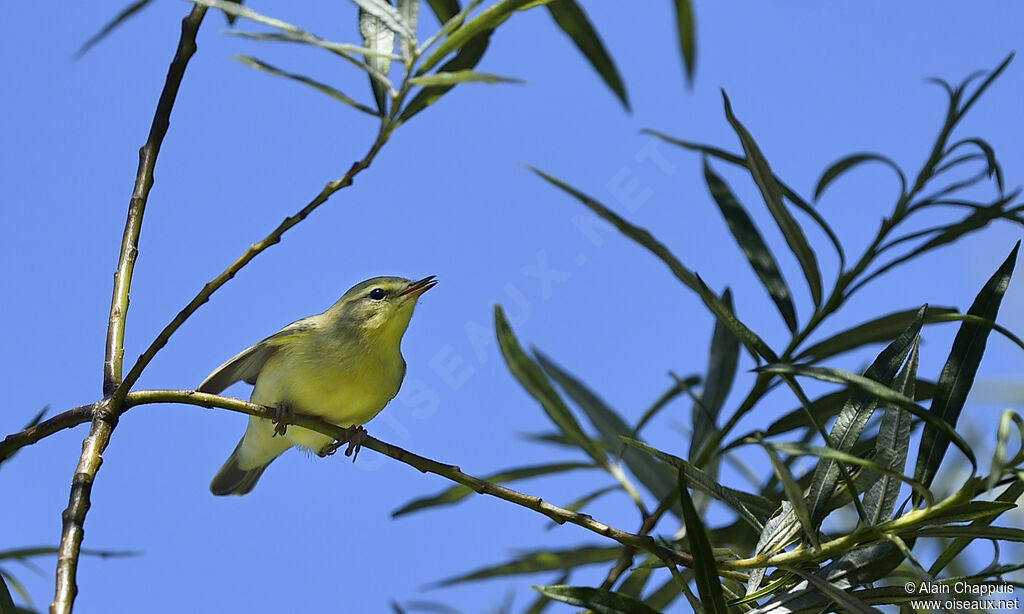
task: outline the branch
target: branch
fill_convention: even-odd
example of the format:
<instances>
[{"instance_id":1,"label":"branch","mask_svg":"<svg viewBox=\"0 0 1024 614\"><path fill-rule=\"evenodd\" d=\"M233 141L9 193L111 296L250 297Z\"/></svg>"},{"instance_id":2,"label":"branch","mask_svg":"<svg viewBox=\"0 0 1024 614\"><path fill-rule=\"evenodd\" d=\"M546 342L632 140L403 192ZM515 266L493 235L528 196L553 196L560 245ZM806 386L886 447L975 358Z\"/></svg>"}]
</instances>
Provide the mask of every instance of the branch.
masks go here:
<instances>
[{"instance_id":1,"label":"branch","mask_svg":"<svg viewBox=\"0 0 1024 614\"><path fill-rule=\"evenodd\" d=\"M527 495L465 473L457 466L443 463L418 455L367 435L361 446L409 465L424 473L432 473L470 488L479 494L487 494L543 514L558 524L574 524L627 546L646 551L664 560L688 567L694 563L690 554L661 546L652 537L625 532L595 520L590 515L574 512L551 504L538 497ZM130 392L125 403L128 407L158 403L180 403L212 408L216 407L272 420L276 417L276 409L228 397L185 390L146 390ZM340 442L347 442L350 435L349 430L310 416L296 414L288 418L289 423L333 437Z\"/></svg>"},{"instance_id":2,"label":"branch","mask_svg":"<svg viewBox=\"0 0 1024 614\"><path fill-rule=\"evenodd\" d=\"M424 473L432 473L468 487L480 494L487 494L540 513L559 524L571 523L616 541L633 551L642 550L679 565L692 566L693 560L690 554L661 546L649 535L628 533L593 519L590 515L578 513L550 504L537 497L524 494L462 472L458 466L442 463L413 453L367 435L362 446L409 465ZM129 392L124 402L124 411L136 406L163 403L178 403L210 408L219 408L273 420L276 416L276 409L233 398L187 390L144 390ZM89 421L90 405L66 411L35 427L10 435L0 443L0 458L8 457L19 449L59 430ZM296 414L287 419L289 423L333 437L342 443L348 441L350 431L315 417ZM646 519L642 527L650 531L657 519L671 505L664 503L657 511Z\"/></svg>"},{"instance_id":3,"label":"branch","mask_svg":"<svg viewBox=\"0 0 1024 614\"><path fill-rule=\"evenodd\" d=\"M40 440L64 429L70 428L91 420L94 411L99 403L94 403L74 408L52 417L34 426L9 435L0 442L0 465L21 448L35 443Z\"/></svg>"},{"instance_id":4,"label":"branch","mask_svg":"<svg viewBox=\"0 0 1024 614\"><path fill-rule=\"evenodd\" d=\"M119 401L109 398L121 385L124 330L130 285L137 255L143 215L153 181L153 174L160 147L169 126L169 119L186 67L196 49L195 38L206 12L204 7L195 6L182 21L181 33L175 55L171 62L153 119L147 141L140 150L140 160L134 187L127 214L118 266L115 272L104 362L103 393L108 400L92 406L92 428L83 443L82 453L73 478L68 506L62 514L62 532L57 561L55 597L50 607L51 614L70 614L77 592L76 575L86 515L89 508L92 483L102 461L102 454L116 425L119 412Z\"/></svg>"}]
</instances>

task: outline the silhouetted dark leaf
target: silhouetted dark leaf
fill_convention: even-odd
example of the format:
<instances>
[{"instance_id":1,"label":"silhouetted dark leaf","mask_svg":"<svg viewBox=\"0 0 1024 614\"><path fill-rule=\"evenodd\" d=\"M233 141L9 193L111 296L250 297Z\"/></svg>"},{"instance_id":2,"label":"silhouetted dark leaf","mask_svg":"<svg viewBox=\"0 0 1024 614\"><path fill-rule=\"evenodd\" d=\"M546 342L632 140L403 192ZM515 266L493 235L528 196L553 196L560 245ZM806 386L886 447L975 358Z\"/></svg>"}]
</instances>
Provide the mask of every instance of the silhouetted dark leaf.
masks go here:
<instances>
[{"instance_id":1,"label":"silhouetted dark leaf","mask_svg":"<svg viewBox=\"0 0 1024 614\"><path fill-rule=\"evenodd\" d=\"M547 4L547 8L558 26L572 39L576 46L602 78L605 83L616 95L628 111L630 107L627 94L622 80L609 53L581 7L573 0L554 0Z\"/></svg>"},{"instance_id":2,"label":"silhouetted dark leaf","mask_svg":"<svg viewBox=\"0 0 1024 614\"><path fill-rule=\"evenodd\" d=\"M553 600L562 602L581 607L585 607L600 614L657 614L659 613L642 602L627 596L604 589L598 588L553 585L549 586L533 586L534 589Z\"/></svg>"}]
</instances>

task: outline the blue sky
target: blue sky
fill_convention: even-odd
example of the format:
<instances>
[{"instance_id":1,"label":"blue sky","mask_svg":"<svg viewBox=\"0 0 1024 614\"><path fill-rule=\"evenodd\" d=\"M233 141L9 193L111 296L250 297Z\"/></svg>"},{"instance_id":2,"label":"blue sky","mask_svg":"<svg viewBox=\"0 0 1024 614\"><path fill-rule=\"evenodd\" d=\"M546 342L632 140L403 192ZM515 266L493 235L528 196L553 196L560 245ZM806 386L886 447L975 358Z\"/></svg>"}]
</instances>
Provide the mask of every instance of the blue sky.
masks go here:
<instances>
[{"instance_id":1,"label":"blue sky","mask_svg":"<svg viewBox=\"0 0 1024 614\"><path fill-rule=\"evenodd\" d=\"M353 283L375 275L438 276L441 283L422 298L403 345L408 371L404 390L368 428L373 435L475 474L580 456L525 441L518 434L551 430L545 417L504 368L493 337L492 305L502 302L523 345L534 345L589 383L607 402L633 421L670 383L666 372L702 373L713 322L698 300L647 253L603 225L596 245L573 223L583 207L522 167L532 164L590 193L660 238L714 288L733 287L739 316L773 345L786 341L786 329L735 245L703 185L699 157L640 135L644 127L738 151L739 145L722 112L721 87L781 178L807 197L825 166L854 151L879 151L915 173L942 121L946 98L926 77L958 81L976 70L991 69L1020 45L1024 8L1018 3L909 2L845 4L697 2L698 56L695 86L685 87L669 1L630 6L604 0L586 6L625 79L634 111L627 115L543 9L517 15L500 29L479 69L526 80L526 85L464 85L399 129L371 168L232 280L179 331L147 370L139 387L192 388L228 356L298 318L323 310ZM539 515L486 497L392 521L389 514L408 500L449 486L444 481L366 451L356 464L289 453L272 465L255 491L244 498L214 498L206 486L243 431L244 416L189 407L150 406L125 415L104 458L86 528L87 547L144 552L130 559L82 559L79 611L306 611L333 607L352 612L385 612L390 600L440 599L473 613L500 605L513 588L519 610L532 597L527 584L551 582L556 576L502 580L423 592L424 585L530 550L599 542L580 528L549 529ZM44 404L57 411L98 399L110 287L138 157L188 3L159 0L76 62L74 50L122 7L120 3L3 3L0 7L0 135L0 190L7 230L3 243L2 432L15 431ZM372 119L300 85L258 73L231 59L241 53L323 80L364 101L372 100L364 75L322 52L225 37L221 15L207 17L171 122L145 218L126 334L127 365L205 283L361 157L376 131ZM964 309L1023 233L1002 223L868 285L820 334L925 302ZM55 544L85 426L24 449L0 474L0 548ZM1022 184L1024 64L1019 56L965 121L959 136L982 136L996 148L1010 187ZM896 183L884 168L866 166L833 185L818 207L856 254L863 249L895 196ZM994 415L1012 403L1002 382L1020 382L1024 353L995 335L980 372L978 389L960 424L974 441L992 440ZM333 40L356 41L355 8L346 2L279 5L264 2L250 5ZM717 165L774 248L805 322L810 302L798 268L744 172ZM606 480L594 471L520 484L521 490L564 504ZM647 434L657 445L683 451L691 405L679 400ZM920 373L935 377L948 351L954 324L926 328ZM625 498L615 495L588 510L604 521L631 530L640 522ZM1024 331L1024 284L1012 281L999 320L1017 333ZM41 574L13 567L41 607L52 597L52 561ZM796 405L777 394L741 433ZM868 354L837 358L835 366L860 369ZM598 582L606 569L596 568L573 582ZM549 285L536 278L537 269L560 272ZM425 9L420 36L437 27ZM822 271L834 275L835 263L823 254ZM743 371L734 392L750 385ZM823 236L809 236L825 255ZM228 390L247 398L248 386Z\"/></svg>"}]
</instances>

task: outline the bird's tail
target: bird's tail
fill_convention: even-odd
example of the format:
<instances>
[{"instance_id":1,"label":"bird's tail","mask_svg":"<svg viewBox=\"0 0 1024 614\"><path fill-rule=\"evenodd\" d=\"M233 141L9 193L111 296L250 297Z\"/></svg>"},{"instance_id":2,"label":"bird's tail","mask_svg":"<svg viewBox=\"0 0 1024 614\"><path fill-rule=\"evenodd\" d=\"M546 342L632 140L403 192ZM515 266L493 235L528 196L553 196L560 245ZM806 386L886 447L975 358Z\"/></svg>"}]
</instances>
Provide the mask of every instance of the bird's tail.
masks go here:
<instances>
[{"instance_id":1,"label":"bird's tail","mask_svg":"<svg viewBox=\"0 0 1024 614\"><path fill-rule=\"evenodd\" d=\"M215 495L227 495L231 494L240 496L248 493L252 490L263 473L276 456L272 457L265 463L254 468L244 469L239 465L240 453L244 439L244 436L230 456L211 481L210 486L211 493Z\"/></svg>"}]
</instances>

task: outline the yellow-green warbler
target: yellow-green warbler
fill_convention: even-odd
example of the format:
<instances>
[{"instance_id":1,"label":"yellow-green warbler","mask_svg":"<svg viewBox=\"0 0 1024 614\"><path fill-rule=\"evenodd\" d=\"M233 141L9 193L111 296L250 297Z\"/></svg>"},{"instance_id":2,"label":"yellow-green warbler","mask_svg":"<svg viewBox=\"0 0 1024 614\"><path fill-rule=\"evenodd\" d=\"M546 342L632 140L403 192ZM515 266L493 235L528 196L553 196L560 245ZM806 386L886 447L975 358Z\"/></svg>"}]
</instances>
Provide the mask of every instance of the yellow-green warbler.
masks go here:
<instances>
[{"instance_id":1,"label":"yellow-green warbler","mask_svg":"<svg viewBox=\"0 0 1024 614\"><path fill-rule=\"evenodd\" d=\"M397 277L376 277L355 285L325 312L296 321L238 354L213 371L196 389L201 392L219 393L235 382L242 381L255 385L249 400L254 403L278 407L279 412L295 412L316 416L342 427L357 427L371 420L397 394L407 368L399 348L419 296L437 284L433 275L415 282ZM294 426L286 429L267 419L250 416L245 434L209 486L214 495L243 494L250 492L268 465L292 445L318 452L333 442L332 437Z\"/></svg>"}]
</instances>

